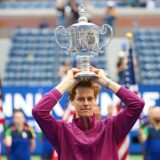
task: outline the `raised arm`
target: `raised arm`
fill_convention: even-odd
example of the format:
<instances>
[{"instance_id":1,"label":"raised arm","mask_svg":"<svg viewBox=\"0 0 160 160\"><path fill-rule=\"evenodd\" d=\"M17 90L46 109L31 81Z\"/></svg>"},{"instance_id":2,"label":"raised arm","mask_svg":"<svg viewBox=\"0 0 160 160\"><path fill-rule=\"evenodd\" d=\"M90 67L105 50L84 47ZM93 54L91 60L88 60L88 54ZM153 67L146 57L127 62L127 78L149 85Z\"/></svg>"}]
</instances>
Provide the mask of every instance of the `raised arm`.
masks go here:
<instances>
[{"instance_id":1,"label":"raised arm","mask_svg":"<svg viewBox=\"0 0 160 160\"><path fill-rule=\"evenodd\" d=\"M120 85L108 78L105 74L104 70L103 69L99 69L92 67L91 66L91 71L95 72L97 74L97 78L94 79L94 81L98 83L102 86L111 90L112 92L117 93L118 91L121 87Z\"/></svg>"},{"instance_id":2,"label":"raised arm","mask_svg":"<svg viewBox=\"0 0 160 160\"><path fill-rule=\"evenodd\" d=\"M70 87L74 86L77 82L76 78L75 80L73 75L80 71L77 69L73 69L69 71L68 74L65 79L61 82L54 88L43 97L42 98L35 106L32 110L32 113L35 119L46 136L50 141L50 142L56 146L58 143L58 133L60 129L59 122L54 119L53 116L51 116L50 112L59 100L64 92L68 90Z\"/></svg>"},{"instance_id":3,"label":"raised arm","mask_svg":"<svg viewBox=\"0 0 160 160\"><path fill-rule=\"evenodd\" d=\"M4 145L7 147L11 147L12 143L12 134L10 128L8 128L5 132Z\"/></svg>"},{"instance_id":4,"label":"raised arm","mask_svg":"<svg viewBox=\"0 0 160 160\"><path fill-rule=\"evenodd\" d=\"M125 107L118 115L113 118L113 123L114 131L117 142L118 143L120 143L125 137L129 132L135 123L138 119L143 109L144 105L144 101L140 98L134 93L123 87L121 87L119 91L116 94L122 101L125 105Z\"/></svg>"},{"instance_id":5,"label":"raised arm","mask_svg":"<svg viewBox=\"0 0 160 160\"><path fill-rule=\"evenodd\" d=\"M78 80L74 78L74 75L79 72L80 72L80 70L76 68L72 68L74 69L69 70L65 79L56 86L55 88L62 94L69 89L78 83Z\"/></svg>"},{"instance_id":6,"label":"raised arm","mask_svg":"<svg viewBox=\"0 0 160 160\"><path fill-rule=\"evenodd\" d=\"M113 131L115 135L117 144L121 142L125 137L131 129L139 117L141 112L142 112L144 105L144 101L135 94L127 89L121 86L107 77L106 77L104 72L102 69L98 69L93 67L90 69L96 73L97 73L97 78L94 80L98 83L106 88L110 89L113 92L124 102L126 106L125 109L112 119Z\"/></svg>"}]
</instances>

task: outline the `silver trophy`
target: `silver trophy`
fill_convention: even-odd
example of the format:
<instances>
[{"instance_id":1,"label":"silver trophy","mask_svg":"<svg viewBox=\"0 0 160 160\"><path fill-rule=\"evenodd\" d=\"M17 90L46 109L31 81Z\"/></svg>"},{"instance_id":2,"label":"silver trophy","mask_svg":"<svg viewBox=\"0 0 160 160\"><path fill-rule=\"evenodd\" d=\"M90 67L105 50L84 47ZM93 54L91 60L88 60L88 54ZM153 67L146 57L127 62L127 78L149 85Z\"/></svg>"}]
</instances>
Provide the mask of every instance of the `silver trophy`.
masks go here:
<instances>
[{"instance_id":1,"label":"silver trophy","mask_svg":"<svg viewBox=\"0 0 160 160\"><path fill-rule=\"evenodd\" d=\"M102 27L100 27L92 23L89 23L87 17L86 18L86 13L82 4L81 6L80 13L80 17L79 17L78 21L79 22L72 25L66 29L64 26L60 26L56 28L55 33L56 43L62 48L67 50L67 54L71 55L76 57L79 63L79 67L81 71L74 76L77 78L83 79L86 78L90 78L97 77L95 73L90 71L90 61L91 57L92 57L99 54L102 50L102 48L106 47L111 42L113 35L113 31L111 26L107 24L102 25ZM60 44L59 38L62 36L67 36L69 40L69 42L68 46L63 46L61 42ZM109 37L107 37L105 42L101 43L100 42L100 35L108 34L109 32Z\"/></svg>"}]
</instances>

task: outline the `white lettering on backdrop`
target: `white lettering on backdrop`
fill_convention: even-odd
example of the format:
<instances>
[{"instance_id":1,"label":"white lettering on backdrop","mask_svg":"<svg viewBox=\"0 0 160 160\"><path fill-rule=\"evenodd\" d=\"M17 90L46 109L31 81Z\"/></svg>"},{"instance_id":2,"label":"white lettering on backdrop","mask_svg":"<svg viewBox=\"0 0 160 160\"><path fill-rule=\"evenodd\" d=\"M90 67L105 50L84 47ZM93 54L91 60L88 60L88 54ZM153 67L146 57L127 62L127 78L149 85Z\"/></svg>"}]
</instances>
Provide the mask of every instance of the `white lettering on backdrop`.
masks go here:
<instances>
[{"instance_id":1,"label":"white lettering on backdrop","mask_svg":"<svg viewBox=\"0 0 160 160\"><path fill-rule=\"evenodd\" d=\"M4 95L3 106L4 113L6 117L11 117L13 113L13 109L18 109L18 108L22 109L26 116L28 117L32 117L32 115L31 111L35 104L41 99L42 95L43 94L38 93L34 94L30 93L28 93L24 96L19 93L12 94L8 93ZM101 108L101 112L102 116L106 116L107 114L107 109L108 105L113 104L115 104L119 102L119 100L116 95L110 95L106 92L102 92L99 97L99 103ZM149 107L153 106L157 103L155 102L160 99L160 95L159 92L144 92L142 95L143 100L144 98L145 103L145 107L143 112L145 116L147 114ZM56 103L58 104L54 107L54 111L56 115L60 117L62 116L64 112L63 108L60 103Z\"/></svg>"}]
</instances>

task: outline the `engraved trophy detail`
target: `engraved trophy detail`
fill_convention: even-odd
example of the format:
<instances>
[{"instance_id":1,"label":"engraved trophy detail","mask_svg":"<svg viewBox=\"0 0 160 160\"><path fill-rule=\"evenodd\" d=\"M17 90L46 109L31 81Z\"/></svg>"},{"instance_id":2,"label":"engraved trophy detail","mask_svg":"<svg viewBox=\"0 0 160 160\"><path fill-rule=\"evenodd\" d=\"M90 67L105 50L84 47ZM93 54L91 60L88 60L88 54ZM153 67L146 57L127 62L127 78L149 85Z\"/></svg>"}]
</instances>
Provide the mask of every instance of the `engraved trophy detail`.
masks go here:
<instances>
[{"instance_id":1,"label":"engraved trophy detail","mask_svg":"<svg viewBox=\"0 0 160 160\"><path fill-rule=\"evenodd\" d=\"M86 18L86 13L82 4L81 6L80 12L80 16L78 20L78 21L79 22L72 25L66 29L64 26L60 26L55 29L55 33L56 43L62 48L66 50L68 55L75 56L79 62L79 66L81 70L82 71L75 75L76 78L81 78L81 79L86 78L90 78L97 77L95 73L90 71L89 69L90 65L90 60L93 56L97 55L101 52L104 47L108 46L111 41L113 36L113 32L112 27L107 24L102 25L102 27L97 26L93 23L89 23L87 17ZM58 38L60 36L67 36L69 40L69 42L68 46L63 46L60 42ZM108 32L110 36L105 39L109 39L105 41L106 42L100 43L100 35L102 35L107 34Z\"/></svg>"}]
</instances>

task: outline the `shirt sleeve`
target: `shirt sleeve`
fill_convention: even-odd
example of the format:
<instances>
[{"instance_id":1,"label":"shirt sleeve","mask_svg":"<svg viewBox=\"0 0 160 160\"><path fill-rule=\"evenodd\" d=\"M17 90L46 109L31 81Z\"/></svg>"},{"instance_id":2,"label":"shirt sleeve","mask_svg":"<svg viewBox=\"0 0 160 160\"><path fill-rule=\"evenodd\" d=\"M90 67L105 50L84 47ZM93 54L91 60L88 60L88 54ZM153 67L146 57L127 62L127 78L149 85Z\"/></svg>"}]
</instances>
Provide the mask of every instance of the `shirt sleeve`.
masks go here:
<instances>
[{"instance_id":1,"label":"shirt sleeve","mask_svg":"<svg viewBox=\"0 0 160 160\"><path fill-rule=\"evenodd\" d=\"M30 134L29 138L32 139L36 137L36 135L34 131L31 127L28 127L29 132Z\"/></svg>"},{"instance_id":2,"label":"shirt sleeve","mask_svg":"<svg viewBox=\"0 0 160 160\"><path fill-rule=\"evenodd\" d=\"M5 136L12 136L12 133L10 129L11 128L7 128L5 132Z\"/></svg>"},{"instance_id":3,"label":"shirt sleeve","mask_svg":"<svg viewBox=\"0 0 160 160\"><path fill-rule=\"evenodd\" d=\"M146 127L142 128L142 131L145 136L148 137L149 133L148 129L149 128Z\"/></svg>"},{"instance_id":4,"label":"shirt sleeve","mask_svg":"<svg viewBox=\"0 0 160 160\"><path fill-rule=\"evenodd\" d=\"M60 123L54 119L54 117L49 113L56 104L61 97L62 96L58 90L57 89L53 89L45 95L35 106L32 110L32 113L35 119L39 125L41 129L44 133L49 141L56 147L58 144L58 133L60 129Z\"/></svg>"},{"instance_id":5,"label":"shirt sleeve","mask_svg":"<svg viewBox=\"0 0 160 160\"><path fill-rule=\"evenodd\" d=\"M116 141L118 145L123 139L124 139L131 129L139 117L143 109L144 105L144 101L140 98L134 93L123 87L122 86L118 92L117 91L117 96L121 99L126 106L121 112L114 117L113 117L112 121L113 125L113 132L115 135Z\"/></svg>"}]
</instances>

